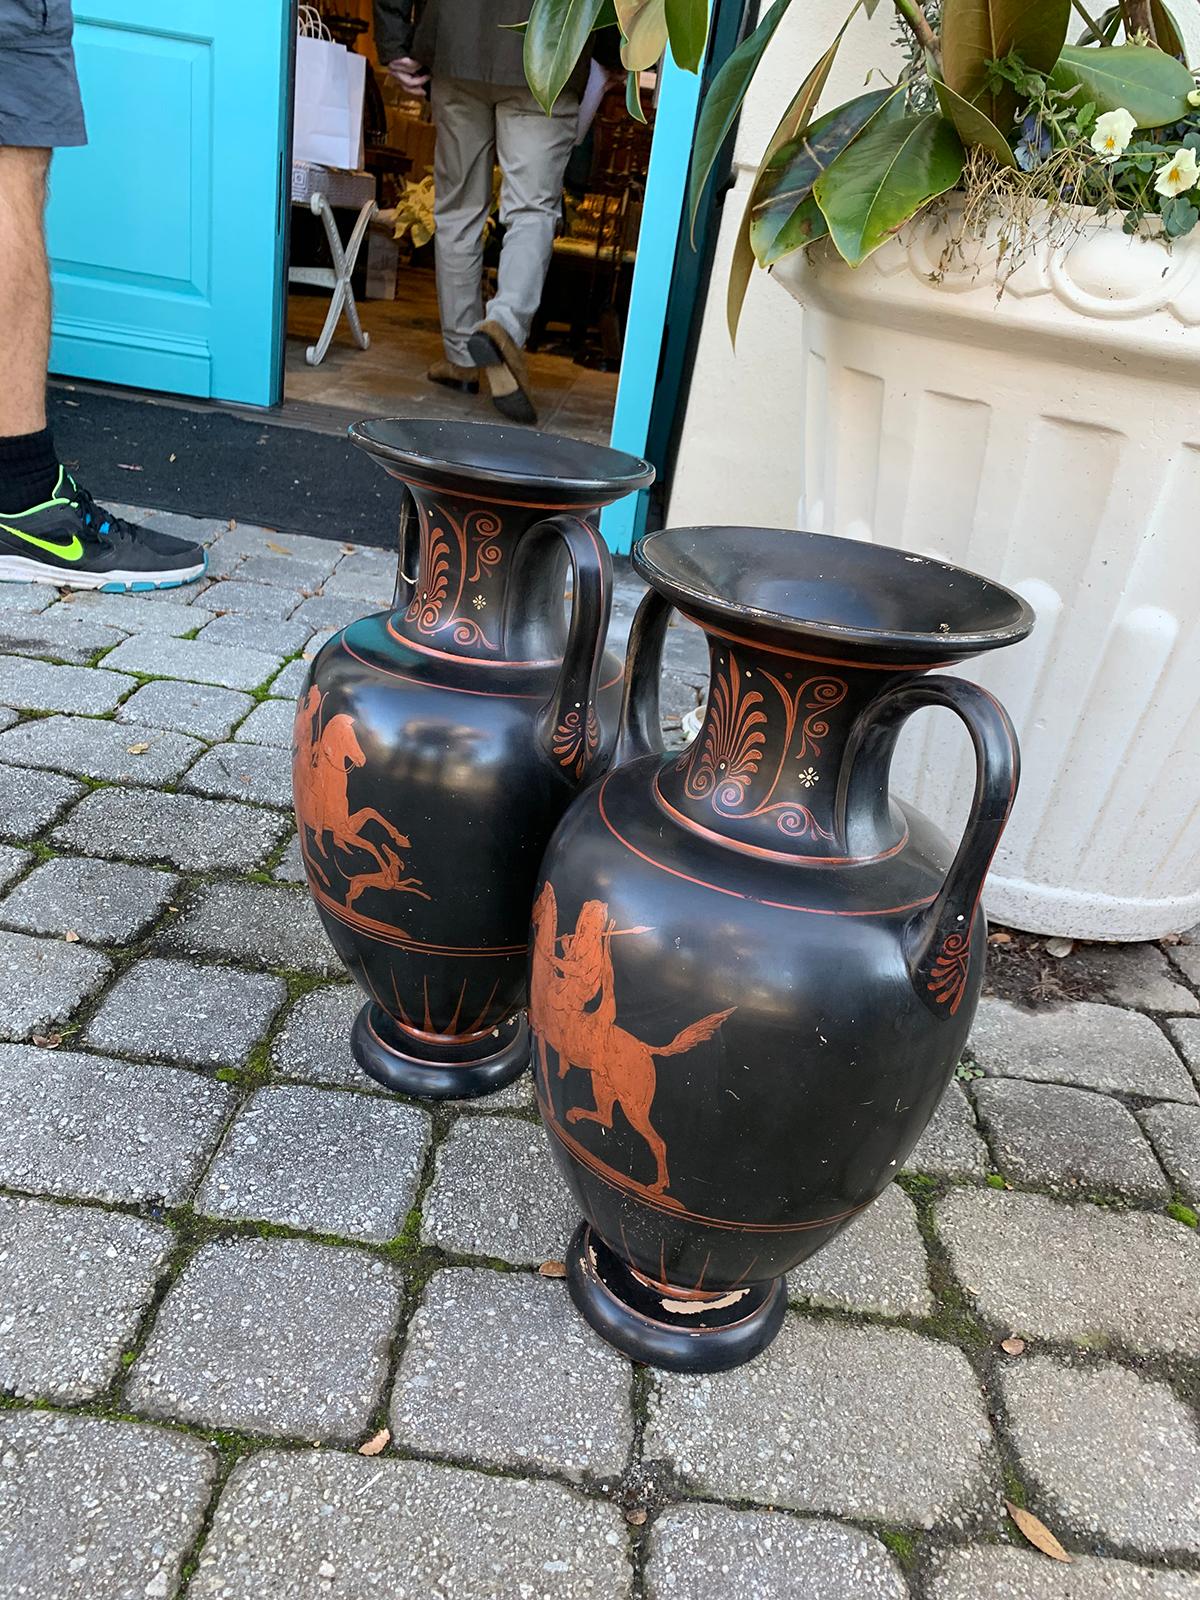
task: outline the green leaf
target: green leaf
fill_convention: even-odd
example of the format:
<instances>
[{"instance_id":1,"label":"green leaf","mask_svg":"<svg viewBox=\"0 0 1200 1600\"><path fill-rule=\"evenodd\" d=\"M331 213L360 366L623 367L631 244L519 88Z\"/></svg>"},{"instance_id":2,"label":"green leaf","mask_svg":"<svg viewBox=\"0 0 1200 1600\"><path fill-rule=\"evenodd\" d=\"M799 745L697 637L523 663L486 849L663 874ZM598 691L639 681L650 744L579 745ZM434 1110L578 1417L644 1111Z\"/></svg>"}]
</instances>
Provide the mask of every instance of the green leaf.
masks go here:
<instances>
[{"instance_id":1,"label":"green leaf","mask_svg":"<svg viewBox=\"0 0 1200 1600\"><path fill-rule=\"evenodd\" d=\"M1181 237L1191 232L1200 218L1200 212L1192 201L1183 194L1163 201L1160 209L1166 234L1171 238Z\"/></svg>"},{"instance_id":2,"label":"green leaf","mask_svg":"<svg viewBox=\"0 0 1200 1600\"><path fill-rule=\"evenodd\" d=\"M960 97L979 106L994 124L1003 129L1011 128L1016 115L1017 97L1014 87L1006 85L994 95L987 90L987 63L1017 53L1027 68L1042 75L1051 71L1066 40L1071 12L1071 0L943 0L941 30L943 78L948 86Z\"/></svg>"},{"instance_id":3,"label":"green leaf","mask_svg":"<svg viewBox=\"0 0 1200 1600\"><path fill-rule=\"evenodd\" d=\"M708 31L708 0L666 0L666 17L672 54L677 65L687 71L697 72L703 60Z\"/></svg>"},{"instance_id":4,"label":"green leaf","mask_svg":"<svg viewBox=\"0 0 1200 1600\"><path fill-rule=\"evenodd\" d=\"M626 109L633 118L644 125L648 122L641 104L639 74L632 72L626 72Z\"/></svg>"},{"instance_id":5,"label":"green leaf","mask_svg":"<svg viewBox=\"0 0 1200 1600\"><path fill-rule=\"evenodd\" d=\"M1186 61L1187 53L1182 33L1172 13L1162 0L1150 0L1150 9L1156 41L1160 49L1170 55L1178 57Z\"/></svg>"},{"instance_id":6,"label":"green leaf","mask_svg":"<svg viewBox=\"0 0 1200 1600\"><path fill-rule=\"evenodd\" d=\"M792 0L774 0L772 5L753 32L730 55L717 74L704 100L698 117L690 179L688 208L693 232L702 194L720 151L733 127L760 60Z\"/></svg>"},{"instance_id":7,"label":"green leaf","mask_svg":"<svg viewBox=\"0 0 1200 1600\"><path fill-rule=\"evenodd\" d=\"M903 111L904 93L887 87L858 97L817 120L799 138L788 141L768 159L755 182L751 200L751 241L757 261L766 267L805 242L805 221L811 222L811 212L820 210L810 203L813 184L874 117L890 107L895 115ZM804 209L806 215L789 228L796 214ZM796 239L795 243L784 242L781 235Z\"/></svg>"},{"instance_id":8,"label":"green leaf","mask_svg":"<svg viewBox=\"0 0 1200 1600\"><path fill-rule=\"evenodd\" d=\"M604 0L534 0L524 39L524 64L527 81L537 101L548 114L574 71L599 15Z\"/></svg>"},{"instance_id":9,"label":"green leaf","mask_svg":"<svg viewBox=\"0 0 1200 1600\"><path fill-rule=\"evenodd\" d=\"M1192 75L1182 63L1154 47L1127 44L1115 47L1065 47L1050 79L1053 88L1066 92L1079 85L1101 113L1123 108L1133 115L1139 128L1157 128L1183 119L1189 112L1186 96L1194 86Z\"/></svg>"},{"instance_id":10,"label":"green leaf","mask_svg":"<svg viewBox=\"0 0 1200 1600\"><path fill-rule=\"evenodd\" d=\"M646 0L622 26L626 35L621 46L621 60L627 70L636 72L652 68L660 61L667 44L668 34L664 0Z\"/></svg>"},{"instance_id":11,"label":"green leaf","mask_svg":"<svg viewBox=\"0 0 1200 1600\"><path fill-rule=\"evenodd\" d=\"M732 346L736 349L737 334L746 293L755 268L755 257L750 241L751 210L753 201L751 196L747 201L736 237L727 286L727 304L726 309L727 325Z\"/></svg>"},{"instance_id":12,"label":"green leaf","mask_svg":"<svg viewBox=\"0 0 1200 1600\"><path fill-rule=\"evenodd\" d=\"M979 107L965 100L941 81L934 80L934 85L942 112L954 125L964 145L968 147L975 146L986 148L1005 166L1016 168L1018 164L1008 141L999 129Z\"/></svg>"},{"instance_id":13,"label":"green leaf","mask_svg":"<svg viewBox=\"0 0 1200 1600\"><path fill-rule=\"evenodd\" d=\"M932 198L952 188L962 174L965 154L954 125L937 112L877 122L850 145L815 184L813 190L837 250L850 265L858 266Z\"/></svg>"}]
</instances>

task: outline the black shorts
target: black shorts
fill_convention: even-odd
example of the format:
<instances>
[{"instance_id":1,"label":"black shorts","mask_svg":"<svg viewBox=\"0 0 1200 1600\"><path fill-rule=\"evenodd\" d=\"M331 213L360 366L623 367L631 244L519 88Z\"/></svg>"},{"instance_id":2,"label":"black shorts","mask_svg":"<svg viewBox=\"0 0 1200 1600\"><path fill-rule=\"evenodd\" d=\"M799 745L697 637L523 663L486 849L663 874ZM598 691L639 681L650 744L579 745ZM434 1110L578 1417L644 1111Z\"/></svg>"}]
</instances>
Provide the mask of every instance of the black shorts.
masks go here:
<instances>
[{"instance_id":1,"label":"black shorts","mask_svg":"<svg viewBox=\"0 0 1200 1600\"><path fill-rule=\"evenodd\" d=\"M73 24L71 0L0 0L0 146L48 148L84 145L87 141L72 44Z\"/></svg>"}]
</instances>

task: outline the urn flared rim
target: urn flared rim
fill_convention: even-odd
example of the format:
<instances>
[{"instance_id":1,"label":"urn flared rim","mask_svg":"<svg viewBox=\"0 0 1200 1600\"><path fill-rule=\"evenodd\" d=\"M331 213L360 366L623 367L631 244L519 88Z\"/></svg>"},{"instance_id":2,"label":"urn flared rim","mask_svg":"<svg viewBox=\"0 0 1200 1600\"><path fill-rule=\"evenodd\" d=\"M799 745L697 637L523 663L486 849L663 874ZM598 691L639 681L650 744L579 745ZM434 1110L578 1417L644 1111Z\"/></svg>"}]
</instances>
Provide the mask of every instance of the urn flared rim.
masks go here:
<instances>
[{"instance_id":1,"label":"urn flared rim","mask_svg":"<svg viewBox=\"0 0 1200 1600\"><path fill-rule=\"evenodd\" d=\"M652 484L656 471L648 461L611 448L523 427L472 421L439 421L427 418L383 417L351 424L348 437L396 476L405 478L404 468L448 490L495 486L541 494L553 504L570 503L585 506L606 504Z\"/></svg>"},{"instance_id":2,"label":"urn flared rim","mask_svg":"<svg viewBox=\"0 0 1200 1600\"><path fill-rule=\"evenodd\" d=\"M1021 641L1032 631L1036 615L1019 593L974 572L912 551L843 537L786 529L715 526L665 529L645 536L634 547L632 562L642 577L701 623L730 626L739 621L765 636L785 640L836 643L868 660L904 656L908 665L920 666L947 663Z\"/></svg>"}]
</instances>

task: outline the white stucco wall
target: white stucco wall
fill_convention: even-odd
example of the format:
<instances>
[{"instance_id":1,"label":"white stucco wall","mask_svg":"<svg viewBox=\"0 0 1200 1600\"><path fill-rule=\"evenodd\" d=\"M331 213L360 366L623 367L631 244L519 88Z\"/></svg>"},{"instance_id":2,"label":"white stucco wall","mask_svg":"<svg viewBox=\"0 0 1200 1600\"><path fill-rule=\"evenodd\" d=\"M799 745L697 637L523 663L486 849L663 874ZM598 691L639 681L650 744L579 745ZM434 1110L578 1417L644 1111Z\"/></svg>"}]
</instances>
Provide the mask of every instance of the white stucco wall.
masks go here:
<instances>
[{"instance_id":1,"label":"white stucco wall","mask_svg":"<svg viewBox=\"0 0 1200 1600\"><path fill-rule=\"evenodd\" d=\"M726 196L668 512L669 524L733 523L794 526L799 487L799 397L800 309L783 290L757 269L747 293L735 355L726 328L726 287L733 244L758 162L797 87L844 20L848 0L802 0L790 8L763 60L742 113L735 145L736 186ZM858 17L845 37L823 101L830 105L861 91L870 70L885 60L894 33L892 8L883 4L872 21Z\"/></svg>"}]
</instances>

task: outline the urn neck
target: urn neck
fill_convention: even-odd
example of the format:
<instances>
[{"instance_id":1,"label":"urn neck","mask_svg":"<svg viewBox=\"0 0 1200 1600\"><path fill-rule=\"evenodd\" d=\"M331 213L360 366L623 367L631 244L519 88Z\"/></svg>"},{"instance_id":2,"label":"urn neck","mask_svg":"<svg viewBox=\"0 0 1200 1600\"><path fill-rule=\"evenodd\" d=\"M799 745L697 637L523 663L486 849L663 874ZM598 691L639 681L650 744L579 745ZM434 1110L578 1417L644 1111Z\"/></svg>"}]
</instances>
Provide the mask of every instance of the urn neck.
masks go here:
<instances>
[{"instance_id":1,"label":"urn neck","mask_svg":"<svg viewBox=\"0 0 1200 1600\"><path fill-rule=\"evenodd\" d=\"M851 733L862 711L898 678L912 674L827 662L819 658L735 643L709 632L710 686L703 720L697 736L677 760L664 766L657 779L659 800L683 822L756 854L832 862L884 854L901 843L902 831L883 809L869 839L857 828L853 853L848 846L839 804Z\"/></svg>"},{"instance_id":2,"label":"urn neck","mask_svg":"<svg viewBox=\"0 0 1200 1600\"><path fill-rule=\"evenodd\" d=\"M419 650L481 661L558 661L566 644L565 587L567 556L561 539L537 531L551 513L537 506L518 505L409 485L416 511L418 553L413 577L388 624L395 637ZM415 565L402 549L400 560L407 575L413 575Z\"/></svg>"}]
</instances>

